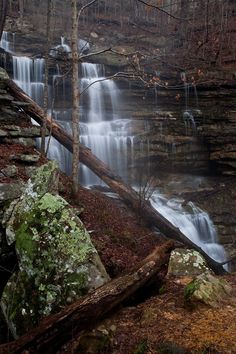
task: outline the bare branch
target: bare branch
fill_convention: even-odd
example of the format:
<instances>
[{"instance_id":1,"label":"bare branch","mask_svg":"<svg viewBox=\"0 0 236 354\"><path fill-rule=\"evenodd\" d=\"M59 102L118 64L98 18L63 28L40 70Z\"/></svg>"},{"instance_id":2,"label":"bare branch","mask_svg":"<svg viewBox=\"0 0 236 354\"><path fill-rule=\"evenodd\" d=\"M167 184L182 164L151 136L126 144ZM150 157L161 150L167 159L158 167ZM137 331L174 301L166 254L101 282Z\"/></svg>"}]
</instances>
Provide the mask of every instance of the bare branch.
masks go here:
<instances>
[{"instance_id":1,"label":"bare branch","mask_svg":"<svg viewBox=\"0 0 236 354\"><path fill-rule=\"evenodd\" d=\"M191 20L189 19L184 18L180 18L178 17L173 15L162 8L159 7L155 5L150 4L142 0L135 0L138 2L142 3L147 6L155 9L166 14L168 16L176 20L187 21Z\"/></svg>"},{"instance_id":2,"label":"bare branch","mask_svg":"<svg viewBox=\"0 0 236 354\"><path fill-rule=\"evenodd\" d=\"M98 55L109 51L113 51L112 50L111 48L108 48L97 52L95 52L88 54L79 56L79 60L81 60L85 58L90 58L88 57Z\"/></svg>"},{"instance_id":3,"label":"bare branch","mask_svg":"<svg viewBox=\"0 0 236 354\"><path fill-rule=\"evenodd\" d=\"M79 96L83 95L90 87L96 83L101 82L108 80L120 78L136 79L140 79L143 83L147 84L147 82L143 79L141 75L138 75L134 73L118 72L116 74L96 80L92 82L88 85L86 86L84 90L80 92Z\"/></svg>"},{"instance_id":4,"label":"bare branch","mask_svg":"<svg viewBox=\"0 0 236 354\"><path fill-rule=\"evenodd\" d=\"M78 21L82 13L85 9L89 7L98 0L93 0L83 6L81 8L78 12L77 18L77 22Z\"/></svg>"}]
</instances>

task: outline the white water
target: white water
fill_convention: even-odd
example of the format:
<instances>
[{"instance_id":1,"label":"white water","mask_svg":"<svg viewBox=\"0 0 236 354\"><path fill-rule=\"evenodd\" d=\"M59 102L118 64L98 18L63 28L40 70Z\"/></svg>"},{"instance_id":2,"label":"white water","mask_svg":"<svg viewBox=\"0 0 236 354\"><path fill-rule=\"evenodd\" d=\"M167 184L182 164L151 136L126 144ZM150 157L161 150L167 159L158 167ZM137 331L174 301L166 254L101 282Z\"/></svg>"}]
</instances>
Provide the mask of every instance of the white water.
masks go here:
<instances>
[{"instance_id":1,"label":"white water","mask_svg":"<svg viewBox=\"0 0 236 354\"><path fill-rule=\"evenodd\" d=\"M5 31L4 32L3 30L1 39L0 43L0 47L4 49L7 52L11 53L14 49L14 42L15 41L11 42L9 37L9 33ZM14 38L14 33L13 35L13 40Z\"/></svg>"},{"instance_id":2,"label":"white water","mask_svg":"<svg viewBox=\"0 0 236 354\"><path fill-rule=\"evenodd\" d=\"M128 167L128 163L132 162L132 158L134 154L134 144L135 136L132 132L132 120L128 119L121 119L118 108L120 97L120 93L115 83L110 80L105 80L104 68L100 65L95 64L83 63L82 68L81 91L85 90L88 85L93 84L82 96L80 109L82 114L82 121L80 125L81 135L82 142L89 147L102 160L107 163L121 176L126 177ZM188 204L188 211L182 207L181 201L174 199L168 200L157 192L152 196L152 204L161 214L184 233L189 238L195 243L204 249L209 256L220 262L224 261L226 257L224 248L217 243L217 232L207 213L196 207L191 203ZM14 56L13 61L14 79L20 87L40 104L42 103L43 85L44 63L43 59L32 60L28 58ZM61 168L69 174L71 170L71 155L52 138L49 154L49 157L58 160ZM69 109L65 110L54 110L53 114L55 119L69 132L71 132L71 113ZM100 180L87 169L83 166L82 171L82 180L86 185L101 184ZM56 76L60 76L59 72Z\"/></svg>"},{"instance_id":3,"label":"white water","mask_svg":"<svg viewBox=\"0 0 236 354\"><path fill-rule=\"evenodd\" d=\"M50 55L53 57L58 57L56 56L60 53L67 53L67 54L71 52L71 50L70 46L65 43L65 39L62 35L61 37L61 43L58 45L54 47L50 50Z\"/></svg>"},{"instance_id":4,"label":"white water","mask_svg":"<svg viewBox=\"0 0 236 354\"><path fill-rule=\"evenodd\" d=\"M40 105L42 106L43 102L44 80L44 59L33 59L26 57L21 57L13 56L13 79L16 83L21 88Z\"/></svg>"},{"instance_id":5,"label":"white water","mask_svg":"<svg viewBox=\"0 0 236 354\"><path fill-rule=\"evenodd\" d=\"M127 156L130 155L130 143L134 137L130 134L132 122L130 119L121 119L118 108L120 101L120 92L116 84L113 80L106 80L104 72L104 66L97 64L83 63L81 67L82 71L81 88L81 92L86 90L82 96L83 123L81 125L81 141L92 150L92 152L119 174L124 177L127 170ZM102 183L98 178L91 174L89 170L83 167L83 181L88 185Z\"/></svg>"},{"instance_id":6,"label":"white water","mask_svg":"<svg viewBox=\"0 0 236 354\"><path fill-rule=\"evenodd\" d=\"M227 259L226 254L224 247L218 244L217 231L208 214L204 211L197 207L191 202L187 203L185 207L182 206L183 200L173 199L168 199L156 191L150 200L155 209L175 226L185 235L192 241L204 250L210 257L219 262L223 262Z\"/></svg>"}]
</instances>

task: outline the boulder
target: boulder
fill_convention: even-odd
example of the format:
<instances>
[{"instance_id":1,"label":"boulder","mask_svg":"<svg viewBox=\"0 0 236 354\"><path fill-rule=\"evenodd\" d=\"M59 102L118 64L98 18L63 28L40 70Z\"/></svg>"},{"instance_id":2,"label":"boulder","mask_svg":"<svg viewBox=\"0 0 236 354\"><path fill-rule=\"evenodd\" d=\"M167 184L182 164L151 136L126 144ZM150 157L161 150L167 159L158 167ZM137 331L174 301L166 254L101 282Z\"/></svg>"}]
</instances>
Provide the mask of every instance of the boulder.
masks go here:
<instances>
[{"instance_id":1,"label":"boulder","mask_svg":"<svg viewBox=\"0 0 236 354\"><path fill-rule=\"evenodd\" d=\"M186 304L196 305L199 302L203 303L212 307L218 307L224 300L228 298L231 292L231 288L229 284L224 279L218 278L207 272L205 272L194 279L186 286L184 292Z\"/></svg>"},{"instance_id":2,"label":"boulder","mask_svg":"<svg viewBox=\"0 0 236 354\"><path fill-rule=\"evenodd\" d=\"M0 183L0 204L5 203L19 197L21 194L23 186L23 184L18 182L19 183Z\"/></svg>"},{"instance_id":3,"label":"boulder","mask_svg":"<svg viewBox=\"0 0 236 354\"><path fill-rule=\"evenodd\" d=\"M109 278L91 241L88 233L79 218L67 202L55 192L57 188L57 165L52 161L38 169L33 177L29 181L20 199L10 206L8 216L4 215L8 245L14 242L18 260L19 268L18 274L13 274L4 290L1 304L11 328L15 328L15 335L20 335L37 324L41 318L57 311L62 307L76 300L81 296L107 282Z\"/></svg>"},{"instance_id":4,"label":"boulder","mask_svg":"<svg viewBox=\"0 0 236 354\"><path fill-rule=\"evenodd\" d=\"M169 259L168 273L169 275L182 276L193 276L201 274L206 271L210 272L210 270L207 265L205 260L202 255L198 252L192 249L186 249L176 248L175 250L171 252L170 261Z\"/></svg>"}]
</instances>

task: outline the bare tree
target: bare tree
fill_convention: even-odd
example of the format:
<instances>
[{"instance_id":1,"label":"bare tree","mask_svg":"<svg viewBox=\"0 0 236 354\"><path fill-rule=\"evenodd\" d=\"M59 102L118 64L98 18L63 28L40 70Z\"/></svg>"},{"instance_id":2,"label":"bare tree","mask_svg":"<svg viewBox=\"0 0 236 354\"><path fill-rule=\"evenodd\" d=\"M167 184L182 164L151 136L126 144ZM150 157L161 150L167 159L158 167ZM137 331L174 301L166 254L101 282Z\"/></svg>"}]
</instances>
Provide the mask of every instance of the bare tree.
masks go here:
<instances>
[{"instance_id":1,"label":"bare tree","mask_svg":"<svg viewBox=\"0 0 236 354\"><path fill-rule=\"evenodd\" d=\"M71 38L72 50L72 120L73 142L73 152L72 169L73 191L74 195L78 192L79 170L79 89L78 84L79 86L78 73L78 21L77 4L77 0L71 0L72 14L72 34Z\"/></svg>"},{"instance_id":2,"label":"bare tree","mask_svg":"<svg viewBox=\"0 0 236 354\"><path fill-rule=\"evenodd\" d=\"M46 32L47 40L45 54L45 78L44 83L45 81L44 90L44 97L43 106L46 117L48 106L48 70L49 52L51 44L51 19L52 13L53 1L51 0L47 0L47 27ZM44 121L42 126L41 135L41 153L44 157L45 155L45 147L46 127L46 122Z\"/></svg>"},{"instance_id":3,"label":"bare tree","mask_svg":"<svg viewBox=\"0 0 236 354\"><path fill-rule=\"evenodd\" d=\"M79 11L77 9L77 0L71 0L72 13L71 11L72 17L72 33L71 37L72 55L72 120L73 142L73 149L72 170L73 192L75 195L78 191L79 175L79 96L80 98L79 89L79 80L78 76L79 72L78 67L79 63L78 44L78 22L81 15L84 10L96 2L98 0L93 0L81 7Z\"/></svg>"}]
</instances>

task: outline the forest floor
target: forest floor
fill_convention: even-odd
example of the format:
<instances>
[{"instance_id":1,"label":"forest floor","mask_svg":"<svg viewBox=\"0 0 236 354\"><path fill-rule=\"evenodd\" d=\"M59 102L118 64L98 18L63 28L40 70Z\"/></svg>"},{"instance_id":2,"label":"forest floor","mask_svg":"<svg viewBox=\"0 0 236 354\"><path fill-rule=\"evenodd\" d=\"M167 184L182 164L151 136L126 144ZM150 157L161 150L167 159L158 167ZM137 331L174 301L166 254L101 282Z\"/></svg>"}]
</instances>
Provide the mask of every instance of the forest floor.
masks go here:
<instances>
[{"instance_id":1,"label":"forest floor","mask_svg":"<svg viewBox=\"0 0 236 354\"><path fill-rule=\"evenodd\" d=\"M112 313L89 332L83 333L61 349L60 353L111 353L115 354L170 353L188 353L201 354L212 353L217 354L236 353L236 344L235 340L236 330L236 278L233 274L224 276L232 288L232 293L217 309L201 304L191 308L184 302L184 286L192 280L190 277L179 277L167 276L163 284L155 284L143 289L143 291ZM130 268L147 255L163 239L144 225L141 220L120 201L106 196L97 191L80 188L77 199L71 199L63 181L62 194L68 199L73 206L79 209L81 219L85 224L107 270L111 277L119 275Z\"/></svg>"},{"instance_id":2,"label":"forest floor","mask_svg":"<svg viewBox=\"0 0 236 354\"><path fill-rule=\"evenodd\" d=\"M236 344L235 340L236 330L236 276L232 274L224 276L232 288L232 293L217 309L201 304L193 308L189 308L184 301L184 287L192 278L167 276L162 284L158 282L146 287L137 295L111 313L99 323L94 325L89 332L84 332L60 349L60 354L68 353L113 354L135 354L184 353L203 354L210 353L219 354L236 353ZM70 196L71 184L70 179L61 174L59 189L60 193L78 212L88 231L111 278L118 276L130 269L151 252L155 246L163 242L164 238L146 226L142 221L141 212L139 218L118 199L112 198L96 190L89 190L81 187L76 198ZM9 155L12 149L8 149L2 156L1 162L4 166L9 163ZM23 171L18 170L20 179L27 179Z\"/></svg>"}]
</instances>

